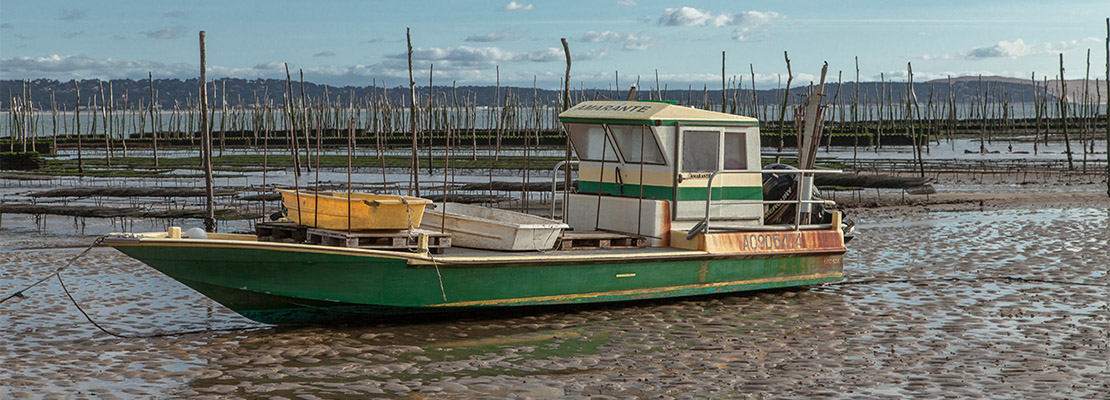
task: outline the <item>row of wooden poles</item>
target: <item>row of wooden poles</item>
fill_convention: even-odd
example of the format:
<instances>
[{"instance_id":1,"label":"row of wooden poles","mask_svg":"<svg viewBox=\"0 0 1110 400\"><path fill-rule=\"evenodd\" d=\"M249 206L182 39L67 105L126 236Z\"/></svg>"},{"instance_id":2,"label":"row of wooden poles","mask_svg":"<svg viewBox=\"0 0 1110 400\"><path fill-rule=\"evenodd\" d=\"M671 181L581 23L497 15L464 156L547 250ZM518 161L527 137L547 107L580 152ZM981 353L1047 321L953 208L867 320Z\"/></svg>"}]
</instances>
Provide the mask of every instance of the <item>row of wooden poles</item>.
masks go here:
<instances>
[{"instance_id":1,"label":"row of wooden poles","mask_svg":"<svg viewBox=\"0 0 1110 400\"><path fill-rule=\"evenodd\" d=\"M1015 94L979 80L977 95L965 103L956 103L950 79L947 99L936 95L936 84L931 83L916 108L904 106L914 100L907 90L895 98L884 72L877 87L861 94L857 84L853 93L841 94L841 84L830 101L833 111L828 114L828 127L834 131L869 132L880 138L885 133L904 132L914 119L939 136L949 137L956 132L980 131L988 142L997 133L1011 132L1035 119L1032 130L1040 143L1048 140L1055 120L1068 119L1088 133L1098 118L1101 92L1089 97L1089 60L1081 99L1049 98L1047 75L1042 82L1031 79L1034 90L1032 111L1026 101L1012 101ZM150 98L141 98L131 103L127 92L116 98L112 82L97 82L98 91L82 102L77 81L78 103L72 107L52 101L47 105L30 102L26 81L22 93L11 94L7 127L10 151L36 151L36 140L70 138L80 133L89 136L104 136L107 146L116 147L126 156L128 137L193 139L200 130L199 103L190 97L183 106L176 103L169 111L157 106L157 93L150 79ZM502 92L498 78L496 104L478 105L476 94L454 88L437 90L429 73L429 92L414 111L422 132L444 133L448 123L472 139L471 146L477 147L477 137L493 131L496 137L527 138L525 125L545 133L559 130L557 115L563 108L560 96L541 98L534 86L531 102L522 101L521 88L506 88ZM297 110L306 110L304 122L311 126L322 122L324 133L339 136L346 130L347 120L355 120L356 136L404 137L410 130L406 97L392 98L374 83L371 96L333 101L326 88L322 98L304 98L294 99ZM700 92L654 89L636 94L651 100L669 100L694 107L758 117L768 129L790 132L793 124L793 100L786 90L776 90L774 102L761 102L755 90L743 88L743 76L722 79L721 102L710 100L707 85ZM226 81L213 81L210 86L216 106L209 110L210 129L219 134L221 153L226 147L226 133L250 134L251 145L256 145L260 134L287 129L288 100L277 106L256 96L251 104L239 97L234 104L227 100ZM571 91L572 103L599 98L620 98L610 91L580 89ZM81 110L91 114L83 131L78 120ZM794 78L790 72L787 81L788 91ZM843 70L838 75L838 83L842 83Z\"/></svg>"},{"instance_id":2,"label":"row of wooden poles","mask_svg":"<svg viewBox=\"0 0 1110 400\"><path fill-rule=\"evenodd\" d=\"M460 101L458 89L436 91L431 71L428 80L428 95L421 103L416 100L415 81L410 79L411 94L396 101L374 85L373 95L357 100L351 95L346 104L332 100L325 90L323 98L309 99L304 95L303 73L299 101L290 84L280 107L267 100L245 105L240 97L238 106L229 106L226 89L222 97L204 95L195 105L188 99L183 110L176 105L168 115L155 107L157 96L151 75L148 101L138 100L133 107L127 101L128 93L117 99L110 81L106 91L102 82L98 82L98 89L83 108L78 83L74 81L77 96L71 132L65 104L61 109L62 137L76 136L80 161L82 136L103 136L107 166L117 146L126 157L128 131L146 136L148 118L155 166L158 162L158 138L193 139L203 129L218 132L220 154L225 150L227 132L250 133L251 146L257 146L260 137L269 138L272 132L304 132L295 141L303 140L307 152L311 127L316 126L319 134L339 137L352 120L355 137L373 137L380 158L384 141L411 133L414 153L418 141L424 144L431 160L433 137L454 126L456 140L469 135L472 157L478 158L478 136L486 136L496 150L490 154L496 159L505 136L535 142L545 133L562 137L556 115L568 105L590 99L619 97L611 88L605 97L601 90L570 89L567 78L563 97L540 99L534 83L531 105L521 101L520 88L506 88L502 95L498 71L496 104L480 106L474 93L463 93ZM1047 75L1041 83L1032 74L1034 118L1017 119L1017 103L1022 109L1020 115L1027 116L1026 102L1012 103L1013 94L979 81L979 89L969 104L957 105L949 78L947 100L934 96L935 84L931 84L922 102L914 91L912 65L907 64L908 89L895 98L892 84L881 73L879 87L861 95L858 83L854 93L841 94L841 84L828 104L835 109L827 114L826 128L835 133L840 129L874 136L879 148L883 134L909 133L915 145L915 160L919 161L931 142L978 127L981 153L997 133L1027 130L1031 121L1035 153L1040 143L1047 143L1053 128L1063 136L1070 169L1074 169L1070 133L1077 133L1085 162L1088 152L1094 152L1095 129L1100 121L1101 90L1093 98L1087 95L1090 82L1090 54L1089 50L1081 100L1060 95L1050 102ZM786 89L776 91L775 105L760 101L757 91L743 89L744 76L728 78L722 51L721 102L710 101L706 85L699 97L690 86L684 93L660 85L657 71L654 88L643 92L650 100L674 100L689 106L760 117L766 128L779 132L779 151L783 149L785 132L790 131L787 115L795 103L789 94L794 78L788 54L784 52L787 71ZM30 102L26 81L22 93L11 96L8 126L11 150L35 151L39 138L50 137L56 147L59 124L59 108L51 93L49 136L45 131L45 106ZM1059 94L1067 93L1062 54L1060 55ZM81 108L92 113L86 133L81 129ZM220 108L200 104L209 100L220 100ZM1108 18L1107 52L1110 60L1110 22ZM211 82L212 92L221 91L217 81ZM859 82L859 67L857 58L855 82ZM754 65L749 65L754 90ZM614 84L621 88L618 73ZM478 112L491 106L493 112ZM838 74L838 83L842 83L842 72ZM1094 86L1102 87L1097 77Z\"/></svg>"}]
</instances>

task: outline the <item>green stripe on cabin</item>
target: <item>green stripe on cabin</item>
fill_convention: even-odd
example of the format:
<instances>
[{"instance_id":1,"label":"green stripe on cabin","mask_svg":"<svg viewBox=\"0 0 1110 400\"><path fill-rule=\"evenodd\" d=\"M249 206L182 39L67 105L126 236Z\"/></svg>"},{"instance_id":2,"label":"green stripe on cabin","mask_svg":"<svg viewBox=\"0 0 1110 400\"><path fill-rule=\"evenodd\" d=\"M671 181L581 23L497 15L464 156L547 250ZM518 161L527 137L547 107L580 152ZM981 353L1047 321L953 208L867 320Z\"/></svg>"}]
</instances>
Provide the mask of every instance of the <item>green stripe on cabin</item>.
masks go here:
<instances>
[{"instance_id":1,"label":"green stripe on cabin","mask_svg":"<svg viewBox=\"0 0 1110 400\"><path fill-rule=\"evenodd\" d=\"M714 200L763 200L762 186L743 187L729 186L727 187L714 187L712 194ZM602 194L629 197L640 197L640 186L635 184L626 184L620 185L615 183L605 182L602 186ZM643 197L647 199L666 200L674 200L672 187L666 186L657 186L645 185L643 191ZM704 201L706 197L706 189L697 187L679 187L678 192L678 201ZM578 181L578 193L587 194L598 194L598 182L590 181Z\"/></svg>"}]
</instances>

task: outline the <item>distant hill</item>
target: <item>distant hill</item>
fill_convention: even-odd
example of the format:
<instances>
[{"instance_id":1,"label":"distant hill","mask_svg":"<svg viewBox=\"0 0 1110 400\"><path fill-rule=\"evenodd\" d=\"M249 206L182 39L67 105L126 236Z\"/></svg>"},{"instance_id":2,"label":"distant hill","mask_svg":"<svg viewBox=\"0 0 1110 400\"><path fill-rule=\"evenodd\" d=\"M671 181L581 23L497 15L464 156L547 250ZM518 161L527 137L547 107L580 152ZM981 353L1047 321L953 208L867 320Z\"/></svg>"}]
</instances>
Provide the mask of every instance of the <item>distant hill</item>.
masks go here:
<instances>
[{"instance_id":1,"label":"distant hill","mask_svg":"<svg viewBox=\"0 0 1110 400\"><path fill-rule=\"evenodd\" d=\"M1032 102L1035 90L1032 81L1005 77L980 77L959 77L914 84L914 92L920 104L926 104L931 98L935 102L947 102L951 90L955 103L969 103L985 97L991 102ZM534 92L539 104L556 105L561 95L561 91L518 87L464 86L456 88L437 86L434 90L436 101L481 106L493 106L500 95L502 105L508 97L515 104L532 105ZM37 110L51 110L51 94L59 109L72 110L78 101L74 81L39 80L30 81L0 80L0 109L7 110L13 105L12 98L22 98L25 90ZM212 106L220 107L224 98L230 106L271 102L276 107L280 107L288 88L285 81L276 79L250 80L229 78L216 81L216 88L209 87ZM408 87L338 87L305 82L304 95L311 102L319 102L326 97L334 104L349 105L353 95L356 105L387 98L395 107L408 104ZM79 81L82 108L102 103L101 85L104 91L103 98L112 97L115 107L149 105L150 91L149 81L124 79L101 82L94 80ZM183 109L197 101L198 80L157 79L153 83L159 107L164 110ZM908 90L908 84L901 82L866 82L858 84L851 82L840 87L840 101L849 104L857 91L863 103L874 103L882 93L887 101L902 102ZM703 88L671 89L662 94L665 100L676 100L681 104L720 104L721 89ZM623 98L626 92L606 89L573 90L575 99ZM781 103L781 89L757 90L756 95L760 105ZM1083 80L1067 80L1068 100L1074 102L1083 102ZM1059 82L1049 80L1048 95L1053 102L1059 93ZM1088 85L1088 101L1094 103L1099 97L1093 79ZM827 101L833 101L838 90L836 82L826 84ZM752 95L750 89L740 92L741 103L750 104ZM428 98L429 88L425 86L416 88L422 103ZM297 100L302 95L300 82L292 82L292 93ZM791 88L791 95L803 95L808 84ZM650 89L644 88L639 93L639 99L648 99ZM1043 82L1038 82L1037 95L1044 96ZM726 95L731 103L737 97L731 89ZM1104 90L1101 103L1108 101ZM1099 82L1105 88L1107 83Z\"/></svg>"}]
</instances>

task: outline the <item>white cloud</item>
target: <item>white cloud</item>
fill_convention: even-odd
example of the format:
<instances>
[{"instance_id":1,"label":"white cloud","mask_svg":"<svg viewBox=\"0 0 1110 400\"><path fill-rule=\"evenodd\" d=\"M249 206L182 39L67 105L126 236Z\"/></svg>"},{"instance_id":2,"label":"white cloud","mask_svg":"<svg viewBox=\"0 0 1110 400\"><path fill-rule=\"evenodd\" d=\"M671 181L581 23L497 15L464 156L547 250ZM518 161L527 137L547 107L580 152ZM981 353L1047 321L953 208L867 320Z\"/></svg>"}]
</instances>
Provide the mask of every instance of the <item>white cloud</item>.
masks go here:
<instances>
[{"instance_id":1,"label":"white cloud","mask_svg":"<svg viewBox=\"0 0 1110 400\"><path fill-rule=\"evenodd\" d=\"M599 48L597 49L591 49L583 53L576 54L573 56L575 60L591 60L600 59L604 58L608 56L608 49Z\"/></svg>"},{"instance_id":2,"label":"white cloud","mask_svg":"<svg viewBox=\"0 0 1110 400\"><path fill-rule=\"evenodd\" d=\"M1045 53L1057 53L1069 51L1079 47L1083 43L1100 43L1104 38L1091 37L1087 37L1082 39L1054 42L1047 42L1042 45Z\"/></svg>"},{"instance_id":3,"label":"white cloud","mask_svg":"<svg viewBox=\"0 0 1110 400\"><path fill-rule=\"evenodd\" d=\"M164 76L181 76L194 69L176 65L170 66L161 63L145 60L96 59L83 56L55 55L40 57L0 57L0 70L6 76L30 78L42 78L66 80L76 78L105 78L109 79L143 75L148 71L153 71L157 74Z\"/></svg>"},{"instance_id":4,"label":"white cloud","mask_svg":"<svg viewBox=\"0 0 1110 400\"><path fill-rule=\"evenodd\" d=\"M616 3L617 5L626 6L635 6L638 4L633 0L617 0Z\"/></svg>"},{"instance_id":5,"label":"white cloud","mask_svg":"<svg viewBox=\"0 0 1110 400\"><path fill-rule=\"evenodd\" d=\"M470 42L502 42L515 40L514 35L508 31L502 31L500 32L493 32L482 35L470 35L465 38L465 41Z\"/></svg>"},{"instance_id":6,"label":"white cloud","mask_svg":"<svg viewBox=\"0 0 1110 400\"><path fill-rule=\"evenodd\" d=\"M549 62L563 59L562 49L551 48L530 52L516 52L496 47L480 47L460 46L451 48L418 48L413 50L413 66L422 67L429 64L435 64L436 71L459 70L469 69L476 70L485 70L492 69L497 66L525 62ZM407 56L404 52L399 54L387 55L385 60L379 65L391 69L407 69Z\"/></svg>"},{"instance_id":7,"label":"white cloud","mask_svg":"<svg viewBox=\"0 0 1110 400\"><path fill-rule=\"evenodd\" d=\"M565 56L562 49L552 48L547 48L547 49L539 51L527 53L528 60L534 62L548 62L564 60Z\"/></svg>"},{"instance_id":8,"label":"white cloud","mask_svg":"<svg viewBox=\"0 0 1110 400\"><path fill-rule=\"evenodd\" d=\"M717 27L734 26L732 33L733 40L746 41L756 37L764 36L768 33L766 27L785 17L775 11L745 11L734 14L724 13L716 14L690 7L683 7L679 8L668 8L658 20L659 25L670 26L708 26Z\"/></svg>"},{"instance_id":9,"label":"white cloud","mask_svg":"<svg viewBox=\"0 0 1110 400\"><path fill-rule=\"evenodd\" d=\"M625 34L607 30L602 32L594 31L590 31L583 35L581 39L583 42L598 43L606 42L619 43L623 43L626 50L637 51L646 50L653 46L656 42L655 38L649 34L637 34L629 33Z\"/></svg>"},{"instance_id":10,"label":"white cloud","mask_svg":"<svg viewBox=\"0 0 1110 400\"><path fill-rule=\"evenodd\" d=\"M977 59L992 58L1016 58L1027 54L1029 48L1022 39L1018 38L1017 40L1011 42L1005 41L1000 41L994 45L974 48L969 51L965 54L965 58L973 60Z\"/></svg>"},{"instance_id":11,"label":"white cloud","mask_svg":"<svg viewBox=\"0 0 1110 400\"><path fill-rule=\"evenodd\" d=\"M182 37L187 33L187 29L182 26L172 26L160 30L139 32L141 34L151 39L174 39Z\"/></svg>"},{"instance_id":12,"label":"white cloud","mask_svg":"<svg viewBox=\"0 0 1110 400\"><path fill-rule=\"evenodd\" d=\"M933 54L926 54L919 56L920 59L927 60L948 60L953 58L952 54L945 53L937 55Z\"/></svg>"},{"instance_id":13,"label":"white cloud","mask_svg":"<svg viewBox=\"0 0 1110 400\"><path fill-rule=\"evenodd\" d=\"M36 79L40 78L61 80L80 79L145 79L149 71L158 77L182 79L195 79L200 72L196 64L166 64L154 61L134 59L96 59L83 56L61 55L55 54L42 57L0 57L0 75L14 79ZM306 80L355 83L365 81L371 77L380 75L401 76L401 74L380 73L375 66L355 65L339 67L312 67L304 69ZM285 79L285 62L275 62L262 63L249 67L229 67L211 64L208 68L208 75L211 80L224 77L250 79L266 78ZM407 79L407 69L401 71ZM291 72L298 69L290 65Z\"/></svg>"},{"instance_id":14,"label":"white cloud","mask_svg":"<svg viewBox=\"0 0 1110 400\"><path fill-rule=\"evenodd\" d=\"M511 1L500 9L502 11L529 11L533 9L533 4L527 4L527 5L520 3L515 2L517 1Z\"/></svg>"},{"instance_id":15,"label":"white cloud","mask_svg":"<svg viewBox=\"0 0 1110 400\"><path fill-rule=\"evenodd\" d=\"M781 14L773 11L762 12L758 11L745 11L731 17L731 25L737 26L733 31L733 39L739 41L745 41L757 36L765 35L767 26L775 22L784 18Z\"/></svg>"},{"instance_id":16,"label":"white cloud","mask_svg":"<svg viewBox=\"0 0 1110 400\"><path fill-rule=\"evenodd\" d=\"M314 54L313 57L333 57L336 55L333 51L327 50L326 50Z\"/></svg>"},{"instance_id":17,"label":"white cloud","mask_svg":"<svg viewBox=\"0 0 1110 400\"><path fill-rule=\"evenodd\" d=\"M693 26L710 25L719 27L724 26L732 21L732 17L726 13L717 15L691 7L683 7L679 8L668 8L664 10L664 14L658 20L660 25L671 26Z\"/></svg>"}]
</instances>

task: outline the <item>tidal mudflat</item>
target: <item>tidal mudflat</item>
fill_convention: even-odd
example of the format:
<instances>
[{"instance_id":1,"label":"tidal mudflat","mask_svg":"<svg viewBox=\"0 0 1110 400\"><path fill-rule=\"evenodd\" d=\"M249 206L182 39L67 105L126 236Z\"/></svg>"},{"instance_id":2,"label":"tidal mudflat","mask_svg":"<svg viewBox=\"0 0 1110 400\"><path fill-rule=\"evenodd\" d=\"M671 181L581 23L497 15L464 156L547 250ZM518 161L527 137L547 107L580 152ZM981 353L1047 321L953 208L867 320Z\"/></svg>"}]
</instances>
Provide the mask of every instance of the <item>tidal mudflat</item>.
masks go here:
<instances>
[{"instance_id":1,"label":"tidal mudflat","mask_svg":"<svg viewBox=\"0 0 1110 400\"><path fill-rule=\"evenodd\" d=\"M1110 202L1104 197L1079 195L1034 195L979 205L976 201L850 210L860 233L849 245L843 283L818 287L615 305L525 310L509 313L324 326L274 327L251 322L109 248L96 248L61 275L68 289L94 320L110 331L127 336L171 335L139 338L113 338L87 322L54 279L0 306L0 398L701 398L1110 398ZM0 232L0 294L6 296L46 275L83 250L97 234L120 229L104 223L77 228L60 217L42 228L30 217L5 215ZM1078 192L1098 193L1094 186Z\"/></svg>"}]
</instances>

